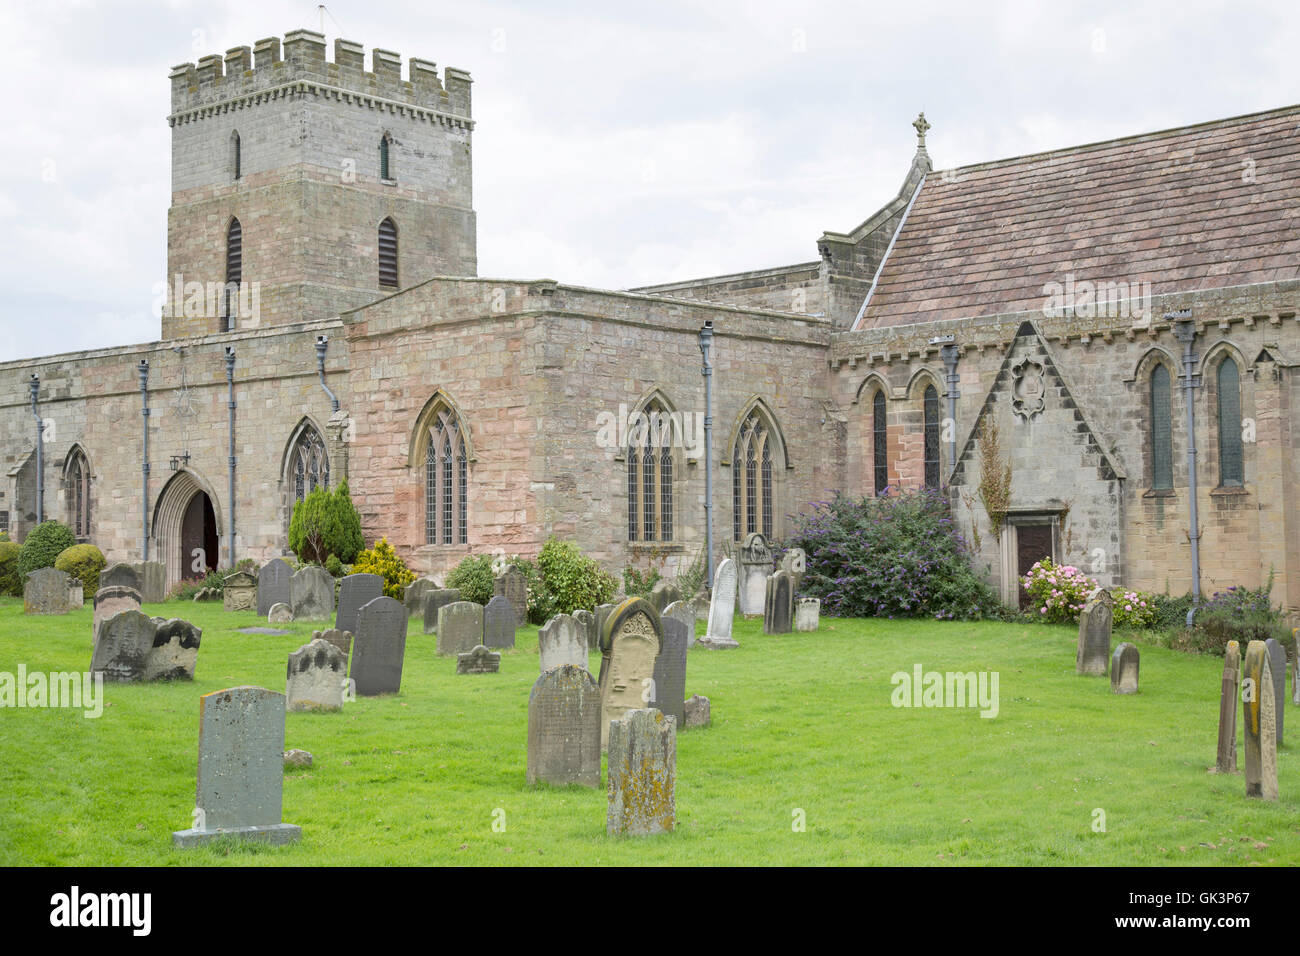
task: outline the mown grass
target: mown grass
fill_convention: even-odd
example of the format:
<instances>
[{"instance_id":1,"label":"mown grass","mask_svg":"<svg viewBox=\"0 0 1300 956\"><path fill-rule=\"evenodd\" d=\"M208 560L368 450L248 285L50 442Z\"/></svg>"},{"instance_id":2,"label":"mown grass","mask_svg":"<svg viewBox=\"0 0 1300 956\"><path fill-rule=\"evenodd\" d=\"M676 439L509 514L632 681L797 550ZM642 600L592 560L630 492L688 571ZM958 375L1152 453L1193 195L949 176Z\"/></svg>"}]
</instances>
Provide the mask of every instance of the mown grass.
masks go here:
<instances>
[{"instance_id":1,"label":"mown grass","mask_svg":"<svg viewBox=\"0 0 1300 956\"><path fill-rule=\"evenodd\" d=\"M690 652L686 691L712 698L713 727L678 735L677 831L643 840L606 837L604 789L530 788L524 783L528 692L538 673L536 628L522 628L498 675L460 676L412 621L401 694L352 702L337 714L289 713L285 747L312 751L315 767L285 773L283 820L303 826L302 843L287 847L173 849L170 832L188 827L195 794L199 696L232 685L255 684L283 691L286 656L322 625L291 624L291 636L243 635L235 629L261 623L252 612L227 614L218 605L172 604L144 608L148 613L188 617L204 628L195 682L106 686L107 706L98 720L70 710L0 709L0 865L628 864L1197 865L1300 862L1300 763L1289 746L1279 749L1280 803L1246 799L1243 777L1207 774L1214 759L1221 660L1143 646L1139 696L1115 697L1105 679L1076 677L1071 629L1019 624L824 619L820 633L765 637L759 621L738 621L739 650ZM90 608L61 617L24 617L21 602L0 601L0 671L81 671L90 663ZM974 709L893 708L891 675L918 663L927 670L999 672L1000 714L987 720ZM1106 833L1093 832L1094 808L1105 811ZM795 831L796 811L802 811L807 830Z\"/></svg>"}]
</instances>

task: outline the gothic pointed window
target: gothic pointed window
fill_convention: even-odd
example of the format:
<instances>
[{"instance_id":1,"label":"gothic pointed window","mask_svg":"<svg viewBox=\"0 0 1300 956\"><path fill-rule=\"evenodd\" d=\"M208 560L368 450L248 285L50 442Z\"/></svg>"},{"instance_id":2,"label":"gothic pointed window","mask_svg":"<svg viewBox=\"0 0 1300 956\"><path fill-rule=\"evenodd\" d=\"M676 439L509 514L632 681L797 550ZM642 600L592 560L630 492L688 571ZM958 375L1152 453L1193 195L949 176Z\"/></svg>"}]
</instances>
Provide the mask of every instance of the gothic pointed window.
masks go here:
<instances>
[{"instance_id":1,"label":"gothic pointed window","mask_svg":"<svg viewBox=\"0 0 1300 956\"><path fill-rule=\"evenodd\" d=\"M740 425L732 452L733 504L733 539L741 542L749 533L759 532L770 539L773 535L775 507L773 434L771 425L757 405L750 410Z\"/></svg>"},{"instance_id":2,"label":"gothic pointed window","mask_svg":"<svg viewBox=\"0 0 1300 956\"><path fill-rule=\"evenodd\" d=\"M463 434L454 412L449 406L443 406L435 413L427 438L425 457L425 540L428 545L467 544L467 458Z\"/></svg>"},{"instance_id":3,"label":"gothic pointed window","mask_svg":"<svg viewBox=\"0 0 1300 956\"><path fill-rule=\"evenodd\" d=\"M305 422L296 437L290 450L289 463L292 480L294 502L301 501L315 488L329 489L329 459L323 439L315 427Z\"/></svg>"},{"instance_id":4,"label":"gothic pointed window","mask_svg":"<svg viewBox=\"0 0 1300 956\"><path fill-rule=\"evenodd\" d=\"M66 511L69 525L78 541L87 540L91 535L90 490L90 472L85 454L80 448L75 448L69 459L65 472Z\"/></svg>"},{"instance_id":5,"label":"gothic pointed window","mask_svg":"<svg viewBox=\"0 0 1300 956\"><path fill-rule=\"evenodd\" d=\"M234 327L234 317L237 311L239 290L242 279L242 226L237 218L232 218L228 226L226 241L226 274L221 321L221 331L231 331Z\"/></svg>"},{"instance_id":6,"label":"gothic pointed window","mask_svg":"<svg viewBox=\"0 0 1300 956\"><path fill-rule=\"evenodd\" d=\"M1167 491L1173 488L1170 373L1164 364L1156 364L1150 373L1150 439L1152 470L1151 491Z\"/></svg>"},{"instance_id":7,"label":"gothic pointed window","mask_svg":"<svg viewBox=\"0 0 1300 956\"><path fill-rule=\"evenodd\" d=\"M661 401L653 399L643 407L639 416L634 418L628 436L627 462L628 472L628 541L667 542L673 541L675 453L675 432L669 413Z\"/></svg>"},{"instance_id":8,"label":"gothic pointed window","mask_svg":"<svg viewBox=\"0 0 1300 956\"><path fill-rule=\"evenodd\" d=\"M385 218L380 224L378 232L379 283L381 287L397 288L399 284L398 265L398 236L396 224L391 218Z\"/></svg>"},{"instance_id":9,"label":"gothic pointed window","mask_svg":"<svg viewBox=\"0 0 1300 956\"><path fill-rule=\"evenodd\" d=\"M878 389L873 396L872 407L873 487L876 495L883 495L889 483L888 474L888 457L886 399L883 390Z\"/></svg>"},{"instance_id":10,"label":"gothic pointed window","mask_svg":"<svg viewBox=\"0 0 1300 956\"><path fill-rule=\"evenodd\" d=\"M1241 404L1240 393L1240 374L1235 361L1229 357L1225 357L1219 366L1217 376L1217 415L1220 477L1219 484L1225 487L1242 487L1244 480Z\"/></svg>"},{"instance_id":11,"label":"gothic pointed window","mask_svg":"<svg viewBox=\"0 0 1300 956\"><path fill-rule=\"evenodd\" d=\"M937 390L933 385L928 385L924 392L924 480L926 488L935 489L940 488L940 429L939 398Z\"/></svg>"},{"instance_id":12,"label":"gothic pointed window","mask_svg":"<svg viewBox=\"0 0 1300 956\"><path fill-rule=\"evenodd\" d=\"M379 143L379 156L380 180L391 180L394 178L392 174L392 166L390 153L391 147L391 140L389 134L384 134Z\"/></svg>"},{"instance_id":13,"label":"gothic pointed window","mask_svg":"<svg viewBox=\"0 0 1300 956\"><path fill-rule=\"evenodd\" d=\"M240 180L242 175L242 168L241 139L238 131L233 131L231 141L231 157L232 177L234 181Z\"/></svg>"}]
</instances>

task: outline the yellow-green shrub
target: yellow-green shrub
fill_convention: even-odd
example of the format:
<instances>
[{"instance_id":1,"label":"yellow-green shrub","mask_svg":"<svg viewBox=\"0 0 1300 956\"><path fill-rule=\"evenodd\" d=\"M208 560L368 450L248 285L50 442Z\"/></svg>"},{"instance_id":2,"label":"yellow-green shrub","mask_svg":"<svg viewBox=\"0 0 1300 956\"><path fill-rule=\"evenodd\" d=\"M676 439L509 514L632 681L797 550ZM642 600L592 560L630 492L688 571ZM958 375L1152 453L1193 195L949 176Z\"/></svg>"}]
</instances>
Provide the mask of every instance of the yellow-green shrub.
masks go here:
<instances>
[{"instance_id":1,"label":"yellow-green shrub","mask_svg":"<svg viewBox=\"0 0 1300 956\"><path fill-rule=\"evenodd\" d=\"M16 542L4 541L0 543L0 595L21 596L23 592L22 579L18 570L18 561L22 546Z\"/></svg>"},{"instance_id":2,"label":"yellow-green shrub","mask_svg":"<svg viewBox=\"0 0 1300 956\"><path fill-rule=\"evenodd\" d=\"M57 556L54 567L69 574L82 584L85 595L92 598L98 589L99 577L106 564L105 558L99 548L92 544L79 544L66 549Z\"/></svg>"},{"instance_id":3,"label":"yellow-green shrub","mask_svg":"<svg viewBox=\"0 0 1300 956\"><path fill-rule=\"evenodd\" d=\"M352 566L352 573L369 573L378 575L384 578L384 595L403 601L405 586L416 580L416 575L408 569L402 560L384 537L373 548L361 552Z\"/></svg>"}]
</instances>

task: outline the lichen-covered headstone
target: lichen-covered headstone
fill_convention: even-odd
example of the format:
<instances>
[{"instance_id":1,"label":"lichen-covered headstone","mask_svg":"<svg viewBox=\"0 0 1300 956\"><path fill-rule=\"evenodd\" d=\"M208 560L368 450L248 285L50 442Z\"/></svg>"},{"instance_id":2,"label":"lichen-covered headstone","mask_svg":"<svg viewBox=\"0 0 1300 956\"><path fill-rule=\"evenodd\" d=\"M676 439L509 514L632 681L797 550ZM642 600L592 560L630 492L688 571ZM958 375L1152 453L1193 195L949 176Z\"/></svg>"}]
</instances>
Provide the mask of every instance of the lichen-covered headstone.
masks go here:
<instances>
[{"instance_id":1,"label":"lichen-covered headstone","mask_svg":"<svg viewBox=\"0 0 1300 956\"><path fill-rule=\"evenodd\" d=\"M469 652L457 654L457 674L474 674L499 673L501 655L491 651L483 645L478 645Z\"/></svg>"},{"instance_id":2,"label":"lichen-covered headstone","mask_svg":"<svg viewBox=\"0 0 1300 956\"><path fill-rule=\"evenodd\" d=\"M789 571L779 570L767 578L764 611L764 634L789 634L793 627L794 603L794 586L793 577Z\"/></svg>"},{"instance_id":3,"label":"lichen-covered headstone","mask_svg":"<svg viewBox=\"0 0 1300 956\"><path fill-rule=\"evenodd\" d=\"M357 614L362 606L383 595L384 579L378 575L366 573L354 573L341 579L339 590L335 628L357 634Z\"/></svg>"},{"instance_id":4,"label":"lichen-covered headstone","mask_svg":"<svg viewBox=\"0 0 1300 956\"><path fill-rule=\"evenodd\" d=\"M291 607L290 581L293 575L293 568L281 558L274 558L260 568L257 578L257 608L259 616L267 616L275 604L282 604Z\"/></svg>"},{"instance_id":5,"label":"lichen-covered headstone","mask_svg":"<svg viewBox=\"0 0 1300 956\"><path fill-rule=\"evenodd\" d=\"M317 638L310 643L300 647L289 655L286 678L287 709L291 711L310 710L338 710L342 708L347 677L347 660L343 652L331 642Z\"/></svg>"},{"instance_id":6,"label":"lichen-covered headstone","mask_svg":"<svg viewBox=\"0 0 1300 956\"><path fill-rule=\"evenodd\" d=\"M493 650L509 649L515 646L515 635L517 624L517 615L509 599L500 595L495 595L484 608L484 635L483 644Z\"/></svg>"},{"instance_id":7,"label":"lichen-covered headstone","mask_svg":"<svg viewBox=\"0 0 1300 956\"><path fill-rule=\"evenodd\" d=\"M197 846L222 837L276 844L294 842L301 838L301 827L281 822L282 803L285 715L285 696L261 687L241 686L218 691L200 698L200 727L196 803L191 830L173 832L174 844L181 847Z\"/></svg>"},{"instance_id":8,"label":"lichen-covered headstone","mask_svg":"<svg viewBox=\"0 0 1300 956\"><path fill-rule=\"evenodd\" d=\"M795 547L786 551L781 559L780 568L791 574L795 593L799 589L806 570L806 552L801 548Z\"/></svg>"},{"instance_id":9,"label":"lichen-covered headstone","mask_svg":"<svg viewBox=\"0 0 1300 956\"><path fill-rule=\"evenodd\" d=\"M697 694L686 700L684 711L685 716L684 729L699 727L708 727L711 723L711 707L709 698Z\"/></svg>"},{"instance_id":10,"label":"lichen-covered headstone","mask_svg":"<svg viewBox=\"0 0 1300 956\"><path fill-rule=\"evenodd\" d=\"M1285 650L1276 639L1270 638L1265 641L1265 646L1271 671L1271 677L1275 695L1276 742L1281 744L1283 740L1284 718L1285 712L1285 684L1287 665L1287 656Z\"/></svg>"},{"instance_id":11,"label":"lichen-covered headstone","mask_svg":"<svg viewBox=\"0 0 1300 956\"><path fill-rule=\"evenodd\" d=\"M423 634L436 634L438 618L441 607L460 601L460 591L456 589L430 589L424 593L421 600L422 606Z\"/></svg>"},{"instance_id":12,"label":"lichen-covered headstone","mask_svg":"<svg viewBox=\"0 0 1300 956\"><path fill-rule=\"evenodd\" d=\"M672 617L681 622L685 628L687 636L687 645L688 649L696 643L695 624L696 617L694 608L690 602L684 601L676 601L667 605L661 614L661 623L664 618Z\"/></svg>"},{"instance_id":13,"label":"lichen-covered headstone","mask_svg":"<svg viewBox=\"0 0 1300 956\"><path fill-rule=\"evenodd\" d=\"M248 571L237 571L225 577L223 584L223 609L227 611L234 611L255 610L257 603L257 578Z\"/></svg>"},{"instance_id":14,"label":"lichen-covered headstone","mask_svg":"<svg viewBox=\"0 0 1300 956\"><path fill-rule=\"evenodd\" d=\"M737 586L737 574L735 562L728 558L720 562L716 569L711 597L706 636L700 639L701 646L719 649L734 648L740 645L731 637L736 604Z\"/></svg>"},{"instance_id":15,"label":"lichen-covered headstone","mask_svg":"<svg viewBox=\"0 0 1300 956\"><path fill-rule=\"evenodd\" d=\"M153 648L156 627L152 619L138 610L128 608L102 621L98 629L91 665L92 673L102 673L105 681L130 682L143 680L146 662Z\"/></svg>"},{"instance_id":16,"label":"lichen-covered headstone","mask_svg":"<svg viewBox=\"0 0 1300 956\"><path fill-rule=\"evenodd\" d=\"M201 638L202 630L189 622L179 619L153 618L154 632L152 647L146 659L143 675L144 681L163 680L193 680Z\"/></svg>"},{"instance_id":17,"label":"lichen-covered headstone","mask_svg":"<svg viewBox=\"0 0 1300 956\"><path fill-rule=\"evenodd\" d=\"M121 584L101 588L95 593L93 614L92 635L96 641L104 621L125 610L140 610L142 599L138 590Z\"/></svg>"},{"instance_id":18,"label":"lichen-covered headstone","mask_svg":"<svg viewBox=\"0 0 1300 956\"><path fill-rule=\"evenodd\" d=\"M1252 641L1248 644L1243 667L1242 680L1244 767L1247 796L1268 799L1277 799L1276 757L1276 696L1273 689L1272 672L1265 643L1261 641Z\"/></svg>"},{"instance_id":19,"label":"lichen-covered headstone","mask_svg":"<svg viewBox=\"0 0 1300 956\"><path fill-rule=\"evenodd\" d=\"M600 714L600 695L598 685L584 667L567 663L543 672L533 686L529 697L526 782L531 786L541 782L557 785L575 784L594 788L600 786L601 760L599 724Z\"/></svg>"},{"instance_id":20,"label":"lichen-covered headstone","mask_svg":"<svg viewBox=\"0 0 1300 956\"><path fill-rule=\"evenodd\" d=\"M494 596L502 596L507 600L515 616L515 626L521 626L527 622L527 609L528 593L526 576L516 566L509 566L494 579Z\"/></svg>"},{"instance_id":21,"label":"lichen-covered headstone","mask_svg":"<svg viewBox=\"0 0 1300 956\"><path fill-rule=\"evenodd\" d=\"M1231 640L1227 642L1221 685L1216 771L1221 774L1237 773L1237 735L1236 712L1240 681L1240 654L1238 641Z\"/></svg>"},{"instance_id":22,"label":"lichen-covered headstone","mask_svg":"<svg viewBox=\"0 0 1300 956\"><path fill-rule=\"evenodd\" d=\"M85 596L84 587L81 582L75 579L70 579L68 590L68 604L69 610L75 610L84 607Z\"/></svg>"},{"instance_id":23,"label":"lichen-covered headstone","mask_svg":"<svg viewBox=\"0 0 1300 956\"><path fill-rule=\"evenodd\" d=\"M595 625L595 634L594 643L591 648L599 651L601 638L604 630L604 625L610 615L619 605L612 603L599 605L596 607L593 613Z\"/></svg>"},{"instance_id":24,"label":"lichen-covered headstone","mask_svg":"<svg viewBox=\"0 0 1300 956\"><path fill-rule=\"evenodd\" d=\"M636 709L625 712L608 729L608 789L607 833L611 835L647 835L672 831L675 825L676 720L656 709Z\"/></svg>"},{"instance_id":25,"label":"lichen-covered headstone","mask_svg":"<svg viewBox=\"0 0 1300 956\"><path fill-rule=\"evenodd\" d=\"M1110 671L1111 689L1114 694L1138 694L1139 678L1139 651L1132 643L1124 642L1116 647L1112 659Z\"/></svg>"},{"instance_id":26,"label":"lichen-covered headstone","mask_svg":"<svg viewBox=\"0 0 1300 956\"><path fill-rule=\"evenodd\" d=\"M597 629L595 616L592 612L585 609L578 609L573 612L573 616L581 628L588 649L597 649L599 642L599 633Z\"/></svg>"},{"instance_id":27,"label":"lichen-covered headstone","mask_svg":"<svg viewBox=\"0 0 1300 956\"><path fill-rule=\"evenodd\" d=\"M350 674L357 696L369 696L399 692L403 668L408 617L403 604L395 599L381 595L369 602L358 611Z\"/></svg>"},{"instance_id":28,"label":"lichen-covered headstone","mask_svg":"<svg viewBox=\"0 0 1300 956\"><path fill-rule=\"evenodd\" d=\"M101 572L99 579L99 590L117 586L128 587L141 594L142 586L140 574L136 567L127 563L114 563Z\"/></svg>"},{"instance_id":29,"label":"lichen-covered headstone","mask_svg":"<svg viewBox=\"0 0 1300 956\"><path fill-rule=\"evenodd\" d=\"M605 622L601 640L602 662L600 681L602 708L601 729L602 749L607 745L610 721L618 720L627 711L646 707L653 694L652 686L655 662L662 647L659 615L646 600L638 598L629 598L617 607Z\"/></svg>"},{"instance_id":30,"label":"lichen-covered headstone","mask_svg":"<svg viewBox=\"0 0 1300 956\"><path fill-rule=\"evenodd\" d=\"M795 606L794 628L795 632L814 632L819 629L820 613L820 598L799 598Z\"/></svg>"},{"instance_id":31,"label":"lichen-covered headstone","mask_svg":"<svg viewBox=\"0 0 1300 956\"><path fill-rule=\"evenodd\" d=\"M27 573L24 584L24 613L36 615L61 615L69 612L69 590L71 579L67 573L51 567L46 567Z\"/></svg>"},{"instance_id":32,"label":"lichen-covered headstone","mask_svg":"<svg viewBox=\"0 0 1300 956\"><path fill-rule=\"evenodd\" d=\"M285 603L277 603L272 605L268 613L267 618L268 623L288 623L294 621L294 616L291 607Z\"/></svg>"},{"instance_id":33,"label":"lichen-covered headstone","mask_svg":"<svg viewBox=\"0 0 1300 956\"><path fill-rule=\"evenodd\" d=\"M483 644L484 632L484 607L474 602L458 601L442 606L439 610L436 649L437 655L457 655L471 651L474 647Z\"/></svg>"},{"instance_id":34,"label":"lichen-covered headstone","mask_svg":"<svg viewBox=\"0 0 1300 956\"><path fill-rule=\"evenodd\" d=\"M334 615L334 605L335 583L333 576L322 567L309 566L301 569L292 575L289 588L290 594L289 603L294 620L317 621L329 621Z\"/></svg>"},{"instance_id":35,"label":"lichen-covered headstone","mask_svg":"<svg viewBox=\"0 0 1300 956\"><path fill-rule=\"evenodd\" d=\"M539 647L540 669L542 673L567 664L571 664L585 670L588 662L588 651L585 631L572 615L558 614L546 623L539 631Z\"/></svg>"},{"instance_id":36,"label":"lichen-covered headstone","mask_svg":"<svg viewBox=\"0 0 1300 956\"><path fill-rule=\"evenodd\" d=\"M1098 590L1086 604L1080 616L1076 653L1076 672L1081 675L1106 676L1110 650L1113 611L1111 598L1106 590Z\"/></svg>"},{"instance_id":37,"label":"lichen-covered headstone","mask_svg":"<svg viewBox=\"0 0 1300 956\"><path fill-rule=\"evenodd\" d=\"M439 585L434 579L426 577L420 577L405 587L403 593L403 602L407 609L409 616L423 615L424 609L424 597L428 592L439 589Z\"/></svg>"},{"instance_id":38,"label":"lichen-covered headstone","mask_svg":"<svg viewBox=\"0 0 1300 956\"><path fill-rule=\"evenodd\" d=\"M675 584L661 580L654 585L647 600L651 603L660 614L669 604L679 601L681 597L680 589Z\"/></svg>"},{"instance_id":39,"label":"lichen-covered headstone","mask_svg":"<svg viewBox=\"0 0 1300 956\"><path fill-rule=\"evenodd\" d=\"M162 603L166 598L166 569L164 564L158 561L136 562L133 567L138 577L139 587L144 603Z\"/></svg>"},{"instance_id":40,"label":"lichen-covered headstone","mask_svg":"<svg viewBox=\"0 0 1300 956\"><path fill-rule=\"evenodd\" d=\"M312 640L324 640L336 647L343 654L346 674L347 664L350 658L353 635L349 632L332 628L319 631L313 631Z\"/></svg>"},{"instance_id":41,"label":"lichen-covered headstone","mask_svg":"<svg viewBox=\"0 0 1300 956\"><path fill-rule=\"evenodd\" d=\"M688 625L680 615L664 615L660 617L661 635L661 649L654 662L652 696L647 705L675 718L678 727L684 726L685 690L688 650L688 635L694 631L693 619Z\"/></svg>"},{"instance_id":42,"label":"lichen-covered headstone","mask_svg":"<svg viewBox=\"0 0 1300 956\"><path fill-rule=\"evenodd\" d=\"M762 534L755 532L747 536L740 552L741 575L740 588L740 613L747 615L763 614L766 594L766 580L773 570L773 561L770 547L766 539Z\"/></svg>"}]
</instances>

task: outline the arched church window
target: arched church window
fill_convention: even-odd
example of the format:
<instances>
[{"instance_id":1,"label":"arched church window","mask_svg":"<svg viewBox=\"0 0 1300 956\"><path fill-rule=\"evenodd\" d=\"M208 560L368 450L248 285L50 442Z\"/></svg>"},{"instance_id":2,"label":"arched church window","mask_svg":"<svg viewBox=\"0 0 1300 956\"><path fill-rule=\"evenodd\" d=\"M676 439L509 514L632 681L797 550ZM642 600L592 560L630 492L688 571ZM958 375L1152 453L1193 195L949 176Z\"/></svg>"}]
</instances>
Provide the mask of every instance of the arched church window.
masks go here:
<instances>
[{"instance_id":1,"label":"arched church window","mask_svg":"<svg viewBox=\"0 0 1300 956\"><path fill-rule=\"evenodd\" d=\"M379 224L378 237L379 284L383 287L397 288L399 284L398 265L398 236L396 224L391 218L386 218Z\"/></svg>"},{"instance_id":2,"label":"arched church window","mask_svg":"<svg viewBox=\"0 0 1300 956\"><path fill-rule=\"evenodd\" d=\"M289 465L293 481L294 501L301 501L313 490L320 488L329 490L329 460L325 445L318 431L310 425L306 425L298 435L290 452Z\"/></svg>"},{"instance_id":3,"label":"arched church window","mask_svg":"<svg viewBox=\"0 0 1300 956\"><path fill-rule=\"evenodd\" d=\"M886 400L883 390L877 389L874 394L872 404L873 487L876 495L883 495L888 485L888 466Z\"/></svg>"},{"instance_id":4,"label":"arched church window","mask_svg":"<svg viewBox=\"0 0 1300 956\"><path fill-rule=\"evenodd\" d=\"M1241 487L1244 482L1240 388L1240 375L1236 362L1230 357L1225 356L1217 371L1217 413L1220 479L1220 486Z\"/></svg>"},{"instance_id":5,"label":"arched church window","mask_svg":"<svg viewBox=\"0 0 1300 956\"><path fill-rule=\"evenodd\" d=\"M939 400L937 389L932 385L927 385L924 392L923 405L924 433L924 483L927 488L936 489L940 488L940 431Z\"/></svg>"},{"instance_id":6,"label":"arched church window","mask_svg":"<svg viewBox=\"0 0 1300 956\"><path fill-rule=\"evenodd\" d=\"M1150 435L1152 462L1152 490L1173 490L1172 468L1171 405L1170 374L1166 366L1158 363L1153 367L1150 378Z\"/></svg>"},{"instance_id":7,"label":"arched church window","mask_svg":"<svg viewBox=\"0 0 1300 956\"><path fill-rule=\"evenodd\" d=\"M740 427L732 453L733 501L733 539L740 542L750 533L759 532L770 539L773 535L774 497L773 474L773 428L757 404L746 416Z\"/></svg>"},{"instance_id":8,"label":"arched church window","mask_svg":"<svg viewBox=\"0 0 1300 956\"><path fill-rule=\"evenodd\" d=\"M671 542L673 538L674 507L673 492L675 435L673 421L663 403L657 398L647 402L629 430L627 456L628 478L628 541Z\"/></svg>"},{"instance_id":9,"label":"arched church window","mask_svg":"<svg viewBox=\"0 0 1300 956\"><path fill-rule=\"evenodd\" d=\"M425 543L447 545L467 543L467 456L463 432L453 410L444 405L435 414L427 438L425 461Z\"/></svg>"},{"instance_id":10,"label":"arched church window","mask_svg":"<svg viewBox=\"0 0 1300 956\"><path fill-rule=\"evenodd\" d=\"M80 448L75 448L69 459L65 474L66 511L69 523L77 540L87 540L91 533L90 479L90 472L85 454Z\"/></svg>"}]
</instances>

